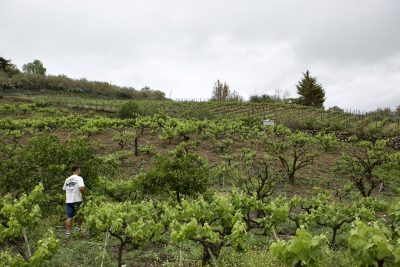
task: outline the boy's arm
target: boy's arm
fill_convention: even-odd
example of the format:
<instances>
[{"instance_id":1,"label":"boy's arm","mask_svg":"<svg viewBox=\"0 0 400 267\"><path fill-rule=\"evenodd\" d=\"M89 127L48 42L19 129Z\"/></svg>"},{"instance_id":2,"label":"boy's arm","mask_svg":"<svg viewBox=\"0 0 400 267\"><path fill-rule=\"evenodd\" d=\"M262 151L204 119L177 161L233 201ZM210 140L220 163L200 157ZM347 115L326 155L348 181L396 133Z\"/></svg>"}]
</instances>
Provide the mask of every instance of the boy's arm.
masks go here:
<instances>
[{"instance_id":1,"label":"boy's arm","mask_svg":"<svg viewBox=\"0 0 400 267\"><path fill-rule=\"evenodd\" d=\"M83 201L86 202L86 196L87 192L85 187L83 186L81 187L79 187L79 189L82 195Z\"/></svg>"},{"instance_id":2,"label":"boy's arm","mask_svg":"<svg viewBox=\"0 0 400 267\"><path fill-rule=\"evenodd\" d=\"M82 195L83 201L86 201L86 198L87 192L82 178L79 179L81 180L78 180L79 189Z\"/></svg>"}]
</instances>

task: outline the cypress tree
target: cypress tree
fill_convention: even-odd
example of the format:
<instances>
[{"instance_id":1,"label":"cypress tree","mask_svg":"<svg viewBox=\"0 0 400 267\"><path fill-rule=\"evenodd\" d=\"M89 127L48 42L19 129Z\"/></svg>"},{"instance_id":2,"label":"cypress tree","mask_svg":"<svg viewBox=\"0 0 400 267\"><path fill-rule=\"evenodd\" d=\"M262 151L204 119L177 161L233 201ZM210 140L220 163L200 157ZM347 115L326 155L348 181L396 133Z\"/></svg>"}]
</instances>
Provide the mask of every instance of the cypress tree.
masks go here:
<instances>
[{"instance_id":1,"label":"cypress tree","mask_svg":"<svg viewBox=\"0 0 400 267\"><path fill-rule=\"evenodd\" d=\"M309 71L307 69L306 73L303 73L303 77L301 81L300 80L296 86L297 88L297 92L300 96L299 103L303 105L316 107L320 108L323 107L323 103L325 102L325 92L321 84L317 82L317 81L316 77L311 76Z\"/></svg>"}]
</instances>

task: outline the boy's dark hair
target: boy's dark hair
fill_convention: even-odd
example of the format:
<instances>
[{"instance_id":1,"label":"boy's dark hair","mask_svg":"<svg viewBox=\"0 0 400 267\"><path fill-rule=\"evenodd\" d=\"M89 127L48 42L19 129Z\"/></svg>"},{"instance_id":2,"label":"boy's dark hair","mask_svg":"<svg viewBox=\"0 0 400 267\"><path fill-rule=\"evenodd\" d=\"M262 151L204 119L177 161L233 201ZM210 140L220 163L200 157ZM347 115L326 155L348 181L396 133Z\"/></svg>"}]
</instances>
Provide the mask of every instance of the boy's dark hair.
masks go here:
<instances>
[{"instance_id":1,"label":"boy's dark hair","mask_svg":"<svg viewBox=\"0 0 400 267\"><path fill-rule=\"evenodd\" d=\"M74 172L78 169L80 169L80 166L78 165L73 165L71 168L72 172Z\"/></svg>"}]
</instances>

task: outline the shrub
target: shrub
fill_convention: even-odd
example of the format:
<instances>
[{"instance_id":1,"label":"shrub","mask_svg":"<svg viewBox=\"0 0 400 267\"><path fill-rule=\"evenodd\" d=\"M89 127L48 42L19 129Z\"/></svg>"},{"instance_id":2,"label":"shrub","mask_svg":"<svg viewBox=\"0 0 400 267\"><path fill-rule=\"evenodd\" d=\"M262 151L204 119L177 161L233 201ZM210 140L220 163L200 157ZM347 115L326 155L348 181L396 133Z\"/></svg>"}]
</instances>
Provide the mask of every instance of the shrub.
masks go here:
<instances>
[{"instance_id":1,"label":"shrub","mask_svg":"<svg viewBox=\"0 0 400 267\"><path fill-rule=\"evenodd\" d=\"M155 160L155 165L146 175L143 180L144 188L150 193L164 190L175 193L178 203L180 203L182 194L191 196L206 192L209 177L209 169L206 161L195 153L187 153L182 147L172 151L166 155L158 155Z\"/></svg>"},{"instance_id":2,"label":"shrub","mask_svg":"<svg viewBox=\"0 0 400 267\"><path fill-rule=\"evenodd\" d=\"M124 119L129 119L136 118L136 117L140 112L140 110L138 104L132 101L129 101L121 106L119 109L117 114L119 118Z\"/></svg>"},{"instance_id":3,"label":"shrub","mask_svg":"<svg viewBox=\"0 0 400 267\"><path fill-rule=\"evenodd\" d=\"M56 136L48 135L36 136L29 140L27 144L23 146L0 143L0 167L2 174L0 177L0 195L9 192L26 192L32 189L38 182L42 182L46 190L51 192L60 190L60 186L65 178L70 175L70 166L78 163L81 167L86 186L90 188L95 183L100 165L99 159L95 156L95 152L88 142L84 139L71 139L66 143L61 143Z\"/></svg>"}]
</instances>

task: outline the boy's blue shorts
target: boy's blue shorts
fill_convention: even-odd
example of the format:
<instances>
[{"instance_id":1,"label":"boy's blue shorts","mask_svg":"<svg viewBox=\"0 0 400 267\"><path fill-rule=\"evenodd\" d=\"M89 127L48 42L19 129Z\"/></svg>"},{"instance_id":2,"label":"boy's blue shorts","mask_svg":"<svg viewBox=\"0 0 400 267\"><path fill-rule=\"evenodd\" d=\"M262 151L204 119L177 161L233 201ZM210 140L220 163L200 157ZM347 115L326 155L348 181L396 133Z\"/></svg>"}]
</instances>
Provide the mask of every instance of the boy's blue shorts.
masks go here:
<instances>
[{"instance_id":1,"label":"boy's blue shorts","mask_svg":"<svg viewBox=\"0 0 400 267\"><path fill-rule=\"evenodd\" d=\"M66 210L67 218L73 218L76 214L78 210L79 206L83 205L82 204L82 200L81 202L67 203L66 204Z\"/></svg>"}]
</instances>

